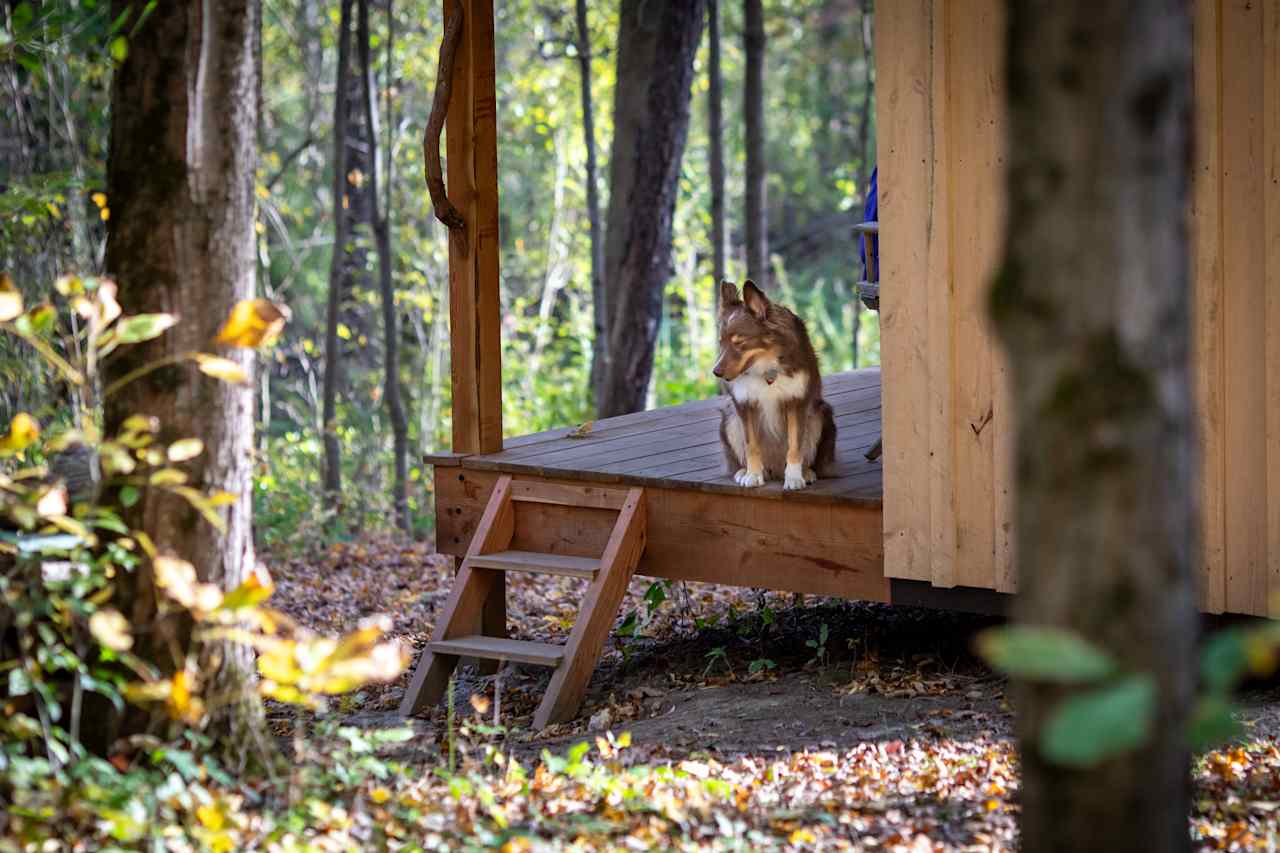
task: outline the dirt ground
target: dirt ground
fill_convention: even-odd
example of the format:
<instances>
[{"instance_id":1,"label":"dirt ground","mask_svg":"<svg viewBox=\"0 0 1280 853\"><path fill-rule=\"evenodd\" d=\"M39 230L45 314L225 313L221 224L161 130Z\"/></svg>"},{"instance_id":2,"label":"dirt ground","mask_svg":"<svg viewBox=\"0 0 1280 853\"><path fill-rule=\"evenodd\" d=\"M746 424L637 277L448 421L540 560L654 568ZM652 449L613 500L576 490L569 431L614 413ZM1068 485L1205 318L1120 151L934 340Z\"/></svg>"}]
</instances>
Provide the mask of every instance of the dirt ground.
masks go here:
<instances>
[{"instance_id":1,"label":"dirt ground","mask_svg":"<svg viewBox=\"0 0 1280 853\"><path fill-rule=\"evenodd\" d=\"M842 796L866 797L855 843L899 845L925 837L947 849L1016 847L1017 780L1006 683L972 654L973 636L998 618L691 584L654 588L648 579L635 578L619 622L635 626L630 636L612 635L577 719L536 733L528 728L550 673L540 667L509 665L491 677L460 669L453 694L456 719L464 729L497 723L504 728L503 750L531 762L545 749L557 754L607 731L631 734L630 762L713 762L726 773L754 771L768 761L804 766L811 756L827 756L859 783ZM424 547L366 543L337 549L318 570L314 560L275 565L279 606L319 630L346 627L377 611L394 615L395 632L419 649L429 633L432 617L449 591L450 563ZM1273 683L1251 690L1240 703L1248 734L1248 748L1205 757L1197 765L1197 803L1192 832L1204 849L1246 849L1279 841L1273 819L1280 793L1280 687ZM577 590L570 579L514 576L508 586L512 636L562 643L576 613ZM403 724L395 711L407 678L345 700L338 710L345 723L371 728ZM443 703L411 721L419 734L394 756L410 763L438 764L445 745L446 712ZM820 808L824 794L797 795L796 808ZM480 748L481 737L465 735L454 743L464 751Z\"/></svg>"}]
</instances>

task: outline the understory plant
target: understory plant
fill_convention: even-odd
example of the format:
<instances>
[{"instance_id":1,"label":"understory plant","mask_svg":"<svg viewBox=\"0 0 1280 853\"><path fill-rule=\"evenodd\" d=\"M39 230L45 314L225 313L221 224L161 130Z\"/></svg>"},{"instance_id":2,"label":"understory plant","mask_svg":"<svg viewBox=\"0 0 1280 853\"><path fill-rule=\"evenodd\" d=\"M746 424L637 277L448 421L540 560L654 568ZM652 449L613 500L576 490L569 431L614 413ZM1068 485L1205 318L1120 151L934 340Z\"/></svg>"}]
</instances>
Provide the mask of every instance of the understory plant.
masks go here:
<instances>
[{"instance_id":1,"label":"understory plant","mask_svg":"<svg viewBox=\"0 0 1280 853\"><path fill-rule=\"evenodd\" d=\"M215 757L217 733L207 727L230 703L261 703L263 698L319 709L328 698L371 682L395 679L407 664L407 651L383 638L387 621L372 619L342 637L316 636L265 605L274 588L265 566L256 565L242 584L227 591L198 577L193 564L137 526L129 509L154 489L187 501L214 529L225 530L220 507L249 497L192 486L186 467L205 451L200 439L187 437L165 442L159 419L140 412L126 419L117 434L103 435L102 403L129 383L168 363L189 362L218 382L249 383L249 377L236 359L193 351L148 364L103 387L101 367L126 347L158 337L178 321L170 314L123 315L111 279L63 276L49 301L29 308L7 277L0 277L0 333L15 337L57 372L67 390L65 406L43 427L29 412L17 412L0 439L0 790L1 834L32 842L86 827L124 844L160 843L157 809L186 814L194 834L218 832L223 808L213 789L235 782ZM247 300L235 306L214 343L217 347L252 348L269 345L287 319L287 311L265 300ZM258 678L249 686L221 684L215 676L225 654L254 654ZM149 722L116 740L103 720L129 714ZM134 606L144 584L156 587L153 611Z\"/></svg>"}]
</instances>

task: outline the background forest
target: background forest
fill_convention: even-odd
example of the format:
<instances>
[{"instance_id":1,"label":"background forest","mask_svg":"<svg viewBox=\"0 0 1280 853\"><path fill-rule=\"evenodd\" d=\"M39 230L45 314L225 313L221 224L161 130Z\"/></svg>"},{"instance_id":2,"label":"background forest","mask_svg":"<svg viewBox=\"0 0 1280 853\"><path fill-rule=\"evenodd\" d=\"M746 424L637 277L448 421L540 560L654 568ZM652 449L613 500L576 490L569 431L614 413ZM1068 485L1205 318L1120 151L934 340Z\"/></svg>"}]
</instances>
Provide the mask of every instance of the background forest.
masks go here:
<instances>
[{"instance_id":1,"label":"background forest","mask_svg":"<svg viewBox=\"0 0 1280 853\"><path fill-rule=\"evenodd\" d=\"M316 544L389 524L392 436L383 401L384 339L372 212L359 196L347 212L351 229L340 293L334 429L339 441L345 505L337 518L315 499L321 484L325 329L335 235L334 126L340 4L335 0L265 0L263 14L257 257L262 295L291 307L293 318L260 374L259 453L255 481L255 524L263 545ZM591 256L578 21L571 1L504 0L497 4L504 431L510 436L591 419L589 384L592 338ZM862 311L851 290L862 270L850 226L860 218L864 189L875 160L871 0L765 0L765 117L768 244L773 282L781 299L800 306L827 372L879 363L877 315ZM6 108L0 121L0 264L33 303L63 271L100 272L110 201L104 193L111 68L127 53L127 32L117 32L105 3L7 4L14 60L3 65ZM418 533L429 531L432 504L419 453L448 446L450 431L447 246L424 187L422 138L433 93L443 10L438 2L370 0L368 41L382 204L388 220L409 448L409 506ZM715 346L707 36L705 28L695 64L690 123L674 216L671 273L665 289L649 406L666 405L716 393L710 370ZM721 63L728 278L741 281L746 271L743 5L721 4ZM619 3L603 0L586 8L597 187L602 212L608 204ZM13 341L0 339L0 421L21 410L48 416L54 409L52 374L35 369ZM367 121L353 108L347 144L348 181L360 187L370 172ZM359 107L359 45L354 45L348 67Z\"/></svg>"}]
</instances>

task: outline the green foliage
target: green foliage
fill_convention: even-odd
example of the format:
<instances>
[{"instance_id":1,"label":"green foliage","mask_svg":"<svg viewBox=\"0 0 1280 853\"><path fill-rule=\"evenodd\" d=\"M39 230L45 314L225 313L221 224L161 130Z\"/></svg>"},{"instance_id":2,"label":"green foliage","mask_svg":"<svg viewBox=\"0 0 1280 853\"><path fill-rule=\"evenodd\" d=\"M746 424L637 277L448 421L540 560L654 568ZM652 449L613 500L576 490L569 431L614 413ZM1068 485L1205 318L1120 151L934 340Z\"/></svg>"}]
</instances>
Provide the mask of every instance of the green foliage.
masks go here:
<instances>
[{"instance_id":1,"label":"green foliage","mask_svg":"<svg viewBox=\"0 0 1280 853\"><path fill-rule=\"evenodd\" d=\"M1065 697L1046 721L1040 735L1040 746L1045 758L1065 766L1086 767L1141 746L1148 738L1157 708L1157 685L1152 674L1128 672L1110 655L1071 630L1031 626L1010 626L983 631L974 642L978 652L994 667L1014 677L1034 682L1059 684L1086 688ZM1186 732L1189 745L1196 750L1210 749L1239 736L1242 729L1235 716L1232 693L1247 676L1272 674L1280 661L1280 624L1269 622L1254 626L1224 629L1208 639L1202 648L1200 662L1200 688Z\"/></svg>"},{"instance_id":2,"label":"green foliage","mask_svg":"<svg viewBox=\"0 0 1280 853\"><path fill-rule=\"evenodd\" d=\"M1068 767L1079 768L1088 767L1138 747L1147 740L1156 708L1156 686L1150 675L1130 675L1104 686L1073 695L1065 700L1046 723L1040 735L1040 751L1050 761Z\"/></svg>"},{"instance_id":3,"label":"green foliage","mask_svg":"<svg viewBox=\"0 0 1280 853\"><path fill-rule=\"evenodd\" d=\"M983 632L977 639L978 651L991 665L1015 677L1062 683L1088 683L1103 679L1115 671L1116 665L1112 657L1072 631L1048 627L1010 626Z\"/></svg>"},{"instance_id":4,"label":"green foliage","mask_svg":"<svg viewBox=\"0 0 1280 853\"><path fill-rule=\"evenodd\" d=\"M188 752L188 745L208 750L209 742L197 734L215 710L264 697L320 708L328 697L400 675L408 655L398 644L380 642L386 623L370 620L342 638L316 637L264 606L273 589L265 569L257 565L239 587L225 591L198 578L194 567L169 551L160 552L149 530L133 528L125 509L161 491L187 501L214 529L225 529L220 509L241 496L191 489L184 466L204 453L203 442L190 437L162 444L159 419L138 413L126 419L117 435L101 435L102 412L91 406L62 418L82 425L48 434L27 412L17 414L0 440L0 515L12 528L0 532L0 606L4 708L0 718L0 795L13 804L14 832L34 837L73 825L125 844L151 837L154 815L192 811L207 830L213 797L201 783L230 783L215 760ZM63 277L54 296L79 323L53 322L53 302L26 309L20 299L6 298L0 334L20 338L45 357L86 400L100 383L95 368L118 347L157 337L177 321L170 315L122 316L111 279ZM126 702L158 710L171 721L165 738L136 738L107 762L86 744L106 749L105 707L122 713ZM257 651L258 684L215 684L219 659L231 642ZM102 397L163 364L189 360L206 373L210 364L230 359L188 352L144 366L105 389ZM84 465L52 475L45 461L73 449ZM155 597L157 608L138 623L123 615L144 613L135 604ZM64 479L83 469L86 481L70 492ZM228 337L237 331L242 303L223 330ZM244 376L218 368L221 381L245 381ZM96 696L106 703L91 716L88 707ZM243 345L261 342L259 335L241 335Z\"/></svg>"}]
</instances>

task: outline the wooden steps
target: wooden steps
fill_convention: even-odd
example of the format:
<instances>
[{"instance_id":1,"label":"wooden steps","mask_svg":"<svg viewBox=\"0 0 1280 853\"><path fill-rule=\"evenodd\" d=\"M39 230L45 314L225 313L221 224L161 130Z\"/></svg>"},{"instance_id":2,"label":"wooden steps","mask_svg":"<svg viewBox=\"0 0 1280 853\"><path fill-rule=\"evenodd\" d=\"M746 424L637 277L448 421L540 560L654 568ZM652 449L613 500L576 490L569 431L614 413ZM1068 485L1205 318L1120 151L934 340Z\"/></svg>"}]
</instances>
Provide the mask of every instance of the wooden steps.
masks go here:
<instances>
[{"instance_id":1,"label":"wooden steps","mask_svg":"<svg viewBox=\"0 0 1280 853\"><path fill-rule=\"evenodd\" d=\"M520 571L593 579L600 567L600 560L596 559L525 551L505 551L497 553L482 555L471 558L472 567L506 571Z\"/></svg>"},{"instance_id":2,"label":"wooden steps","mask_svg":"<svg viewBox=\"0 0 1280 853\"><path fill-rule=\"evenodd\" d=\"M471 635L449 640L431 642L428 647L432 653L500 660L507 660L553 667L558 666L564 657L564 647L558 645L477 635Z\"/></svg>"},{"instance_id":3,"label":"wooden steps","mask_svg":"<svg viewBox=\"0 0 1280 853\"><path fill-rule=\"evenodd\" d=\"M569 485L515 480L506 474L497 481L431 639L420 658L400 706L401 715L410 715L443 698L450 676L461 658L478 658L491 661L509 660L554 668L553 676L533 721L535 730L570 719L577 713L590 678L646 543L646 509L644 488L617 489L590 485ZM505 573L516 571L568 576L588 582L580 612L564 646L507 639L505 620ZM517 505L524 502L617 511L607 543L599 559L512 549Z\"/></svg>"}]
</instances>

